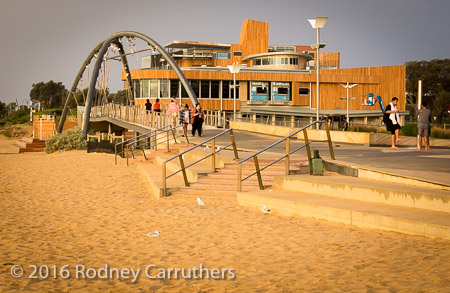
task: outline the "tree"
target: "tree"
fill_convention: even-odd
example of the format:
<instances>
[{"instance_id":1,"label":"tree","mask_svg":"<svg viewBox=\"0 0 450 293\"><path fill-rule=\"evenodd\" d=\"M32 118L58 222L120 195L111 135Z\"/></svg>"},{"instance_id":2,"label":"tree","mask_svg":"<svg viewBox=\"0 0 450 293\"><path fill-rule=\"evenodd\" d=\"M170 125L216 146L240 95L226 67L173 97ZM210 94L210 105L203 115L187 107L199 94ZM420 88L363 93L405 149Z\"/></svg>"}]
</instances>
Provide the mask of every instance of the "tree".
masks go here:
<instances>
[{"instance_id":1,"label":"tree","mask_svg":"<svg viewBox=\"0 0 450 293\"><path fill-rule=\"evenodd\" d=\"M408 102L412 105L417 105L418 80L422 80L422 87L423 101L426 101L432 110L432 115L437 117L437 122L441 123L450 103L449 99L450 91L450 59L436 59L429 61L411 61L406 63L406 97ZM416 116L416 111L414 111L413 116Z\"/></svg>"},{"instance_id":2,"label":"tree","mask_svg":"<svg viewBox=\"0 0 450 293\"><path fill-rule=\"evenodd\" d=\"M31 100L34 104L41 103L41 106L47 109L52 108L59 108L63 107L62 102L67 96L68 92L62 82L57 82L57 83L51 80L47 83L41 82L32 85L32 88L30 92L30 96Z\"/></svg>"},{"instance_id":3,"label":"tree","mask_svg":"<svg viewBox=\"0 0 450 293\"><path fill-rule=\"evenodd\" d=\"M7 116L8 112L7 106L6 103L0 101L0 118L5 118Z\"/></svg>"}]
</instances>

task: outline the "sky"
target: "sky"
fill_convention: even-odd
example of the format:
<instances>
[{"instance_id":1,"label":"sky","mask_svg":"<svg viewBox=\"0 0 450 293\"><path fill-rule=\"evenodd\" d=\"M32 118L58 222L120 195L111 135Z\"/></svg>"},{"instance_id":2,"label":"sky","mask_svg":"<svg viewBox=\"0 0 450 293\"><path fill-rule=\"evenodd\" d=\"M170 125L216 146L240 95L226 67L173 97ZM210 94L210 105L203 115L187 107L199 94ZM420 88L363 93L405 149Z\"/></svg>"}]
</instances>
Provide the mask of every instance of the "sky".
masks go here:
<instances>
[{"instance_id":1,"label":"sky","mask_svg":"<svg viewBox=\"0 0 450 293\"><path fill-rule=\"evenodd\" d=\"M181 40L228 43L238 43L242 23L246 18L269 23L269 44L286 44L309 45L316 42L316 34L306 19L318 16L329 16L325 28L320 30L320 41L327 44L325 51L341 51L341 68L394 65L399 65L409 61L450 58L450 0L258 0L160 0L134 1L100 0L0 0L0 101L8 103L16 100L21 104L25 104L34 83L50 81L62 82L69 90L83 61L94 47L107 36L118 31L133 30L147 35L162 45L172 40ZM112 71L109 84L111 93L122 88L119 68Z\"/></svg>"}]
</instances>

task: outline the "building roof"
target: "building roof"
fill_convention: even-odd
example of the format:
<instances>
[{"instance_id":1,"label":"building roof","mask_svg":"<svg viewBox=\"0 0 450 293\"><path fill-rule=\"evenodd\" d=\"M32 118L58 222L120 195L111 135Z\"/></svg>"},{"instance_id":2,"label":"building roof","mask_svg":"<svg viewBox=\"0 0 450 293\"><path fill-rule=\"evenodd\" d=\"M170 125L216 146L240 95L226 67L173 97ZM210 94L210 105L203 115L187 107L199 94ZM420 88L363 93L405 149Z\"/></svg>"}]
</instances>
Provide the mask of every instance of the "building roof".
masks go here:
<instances>
[{"instance_id":1,"label":"building roof","mask_svg":"<svg viewBox=\"0 0 450 293\"><path fill-rule=\"evenodd\" d=\"M164 47L169 48L187 49L198 46L207 47L228 48L232 47L231 46L230 44L222 43L204 42L188 41L174 40L164 45Z\"/></svg>"},{"instance_id":2,"label":"building roof","mask_svg":"<svg viewBox=\"0 0 450 293\"><path fill-rule=\"evenodd\" d=\"M296 56L303 57L308 60L312 60L313 58L308 54L296 52L271 52L267 53L263 53L250 55L242 59L244 61L248 61L248 60L260 57L276 56L283 55L292 55Z\"/></svg>"}]
</instances>

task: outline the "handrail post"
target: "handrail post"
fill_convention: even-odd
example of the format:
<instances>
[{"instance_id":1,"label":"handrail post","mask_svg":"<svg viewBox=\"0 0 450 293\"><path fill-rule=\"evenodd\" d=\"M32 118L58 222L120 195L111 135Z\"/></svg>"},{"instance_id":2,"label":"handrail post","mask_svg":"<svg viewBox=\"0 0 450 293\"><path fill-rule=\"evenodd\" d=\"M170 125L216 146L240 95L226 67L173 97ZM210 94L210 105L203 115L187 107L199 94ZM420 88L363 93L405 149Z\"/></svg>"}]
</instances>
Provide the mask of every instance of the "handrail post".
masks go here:
<instances>
[{"instance_id":1,"label":"handrail post","mask_svg":"<svg viewBox=\"0 0 450 293\"><path fill-rule=\"evenodd\" d=\"M115 165L117 165L117 144L115 144Z\"/></svg>"},{"instance_id":2,"label":"handrail post","mask_svg":"<svg viewBox=\"0 0 450 293\"><path fill-rule=\"evenodd\" d=\"M254 160L255 167L257 174L258 182L260 190L264 190L264 188L262 180L262 176L261 176L259 164L257 156L253 156Z\"/></svg>"},{"instance_id":3,"label":"handrail post","mask_svg":"<svg viewBox=\"0 0 450 293\"><path fill-rule=\"evenodd\" d=\"M310 144L309 141L307 132L306 128L302 130L304 131L303 132L305 144L306 149L308 158L308 161L310 161L312 157L311 156Z\"/></svg>"},{"instance_id":4,"label":"handrail post","mask_svg":"<svg viewBox=\"0 0 450 293\"><path fill-rule=\"evenodd\" d=\"M182 156L178 156L179 158L180 164L182 171L184 181L185 185L185 186L189 186L189 182L188 181L186 172L183 158Z\"/></svg>"},{"instance_id":5,"label":"handrail post","mask_svg":"<svg viewBox=\"0 0 450 293\"><path fill-rule=\"evenodd\" d=\"M290 138L287 138L286 141L286 159L285 174L288 175L289 175L290 170Z\"/></svg>"},{"instance_id":6,"label":"handrail post","mask_svg":"<svg viewBox=\"0 0 450 293\"><path fill-rule=\"evenodd\" d=\"M167 146L167 152L170 152L169 135L169 134L166 130L166 134Z\"/></svg>"},{"instance_id":7,"label":"handrail post","mask_svg":"<svg viewBox=\"0 0 450 293\"><path fill-rule=\"evenodd\" d=\"M325 123L325 127L328 141L329 150L331 159L334 160L335 160L334 152L332 143L331 138L331 137L328 124L327 122L323 122Z\"/></svg>"},{"instance_id":8,"label":"handrail post","mask_svg":"<svg viewBox=\"0 0 450 293\"><path fill-rule=\"evenodd\" d=\"M173 136L174 142L175 143L177 143L176 138L175 131L175 127L172 127L171 130Z\"/></svg>"},{"instance_id":9,"label":"handrail post","mask_svg":"<svg viewBox=\"0 0 450 293\"><path fill-rule=\"evenodd\" d=\"M238 162L237 167L237 192L241 192L242 190L242 164L239 164Z\"/></svg>"},{"instance_id":10,"label":"handrail post","mask_svg":"<svg viewBox=\"0 0 450 293\"><path fill-rule=\"evenodd\" d=\"M216 158L215 151L215 139L212 140L211 148L212 156L211 155L212 159L212 172L215 172L215 156Z\"/></svg>"},{"instance_id":11,"label":"handrail post","mask_svg":"<svg viewBox=\"0 0 450 293\"><path fill-rule=\"evenodd\" d=\"M164 161L162 165L162 179L163 187L162 194L163 192L162 196L165 197L166 197L166 185L167 181L166 174L166 162Z\"/></svg>"},{"instance_id":12,"label":"handrail post","mask_svg":"<svg viewBox=\"0 0 450 293\"><path fill-rule=\"evenodd\" d=\"M233 129L230 129L230 136L233 148L234 155L236 160L239 159L238 152L236 146L235 139L233 131Z\"/></svg>"}]
</instances>

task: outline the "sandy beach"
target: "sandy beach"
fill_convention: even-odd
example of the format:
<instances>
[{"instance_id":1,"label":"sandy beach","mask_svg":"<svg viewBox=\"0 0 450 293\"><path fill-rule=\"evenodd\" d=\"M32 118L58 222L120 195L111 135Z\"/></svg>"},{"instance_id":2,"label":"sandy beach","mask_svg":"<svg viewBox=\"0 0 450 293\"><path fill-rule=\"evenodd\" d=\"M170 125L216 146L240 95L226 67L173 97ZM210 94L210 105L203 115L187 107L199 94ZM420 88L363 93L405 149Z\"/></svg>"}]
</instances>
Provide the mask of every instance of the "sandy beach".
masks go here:
<instances>
[{"instance_id":1,"label":"sandy beach","mask_svg":"<svg viewBox=\"0 0 450 293\"><path fill-rule=\"evenodd\" d=\"M238 207L235 199L199 194L207 206L200 209L194 196L175 196L157 200L149 193L149 189L136 166L114 165L113 155L89 154L83 151L71 151L49 155L42 153L14 154L0 154L0 196L2 220L0 224L0 291L40 291L77 292L88 291L129 292L148 291L199 292L224 291L257 292L448 292L450 285L450 241L358 228L305 218L284 217L273 214L266 215L257 210ZM187 269L201 266L211 273L213 269L225 270L225 278L211 279L189 278L153 279L161 269L166 272L171 268ZM85 277L76 270L97 271L104 267L141 271L135 280L125 273L115 278ZM14 278L10 270L16 265L23 267L23 276ZM41 269L41 275L45 275L45 265L50 273L43 279L33 266ZM145 234L156 230L160 232L160 237L150 237ZM71 274L65 279L61 276L64 272Z\"/></svg>"}]
</instances>

